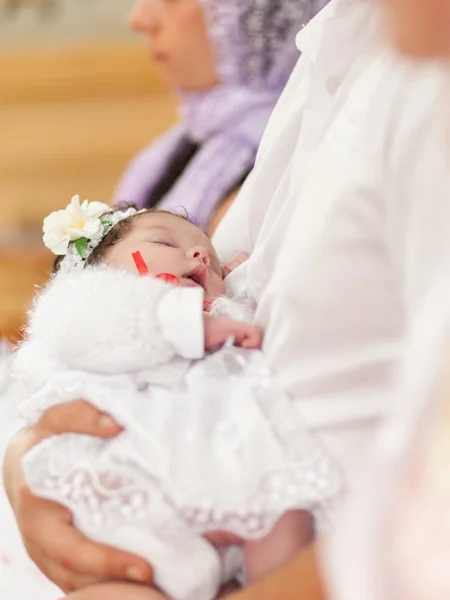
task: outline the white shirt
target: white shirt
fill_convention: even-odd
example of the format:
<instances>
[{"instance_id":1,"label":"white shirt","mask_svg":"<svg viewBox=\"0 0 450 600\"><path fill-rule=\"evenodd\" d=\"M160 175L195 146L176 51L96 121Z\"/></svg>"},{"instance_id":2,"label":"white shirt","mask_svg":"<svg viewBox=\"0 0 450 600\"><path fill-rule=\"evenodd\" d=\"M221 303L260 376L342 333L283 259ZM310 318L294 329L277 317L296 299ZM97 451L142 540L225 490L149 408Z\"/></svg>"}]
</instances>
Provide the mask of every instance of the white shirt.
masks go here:
<instances>
[{"instance_id":1,"label":"white shirt","mask_svg":"<svg viewBox=\"0 0 450 600\"><path fill-rule=\"evenodd\" d=\"M394 410L377 438L358 486L358 492L348 504L337 522L336 530L326 544L324 566L331 600L433 600L449 598L450 582L448 563L450 540L445 524L448 492L448 419L449 385L448 372L450 345L450 285L449 264L432 285L422 309L418 310L405 349L405 357L392 395ZM405 494L406 485L410 488L409 495Z\"/></svg>"},{"instance_id":2,"label":"white shirt","mask_svg":"<svg viewBox=\"0 0 450 600\"><path fill-rule=\"evenodd\" d=\"M437 240L423 235L424 218L429 233L449 222L441 210L440 215L420 210L427 176L424 170L420 188L410 185L412 171L417 175L422 166L420 136L424 136L437 89L426 74L415 83L413 73L399 64L382 40L380 17L375 4L368 0L334 0L299 34L298 43L304 53L268 127L254 171L214 239L223 258L238 250L253 254L248 264L248 286L258 305L257 320L266 330L264 351L280 385L293 400L309 426L316 431L350 476L364 454L379 418L385 413L393 373L401 352L409 312L419 305L432 261L436 259ZM403 111L402 99L409 99L407 86L415 97L408 112ZM433 200L438 203L445 189L437 189ZM387 165L394 175L388 180ZM426 255L417 260L425 246Z\"/></svg>"}]
</instances>

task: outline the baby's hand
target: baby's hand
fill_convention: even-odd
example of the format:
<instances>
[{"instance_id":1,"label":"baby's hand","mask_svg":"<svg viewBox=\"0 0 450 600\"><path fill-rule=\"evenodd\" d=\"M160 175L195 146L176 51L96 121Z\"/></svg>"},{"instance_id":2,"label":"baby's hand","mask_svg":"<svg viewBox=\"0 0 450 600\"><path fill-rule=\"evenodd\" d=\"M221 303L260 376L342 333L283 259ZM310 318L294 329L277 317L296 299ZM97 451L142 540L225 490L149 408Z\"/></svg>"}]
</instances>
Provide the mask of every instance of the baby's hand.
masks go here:
<instances>
[{"instance_id":1,"label":"baby's hand","mask_svg":"<svg viewBox=\"0 0 450 600\"><path fill-rule=\"evenodd\" d=\"M256 326L224 317L212 317L204 314L205 349L212 351L219 349L230 337L234 337L236 346L249 349L257 349L261 348L262 336L262 330Z\"/></svg>"},{"instance_id":2,"label":"baby's hand","mask_svg":"<svg viewBox=\"0 0 450 600\"><path fill-rule=\"evenodd\" d=\"M227 276L239 266L248 260L249 256L243 253L239 253L230 261L224 266L222 270L223 278L227 277Z\"/></svg>"}]
</instances>

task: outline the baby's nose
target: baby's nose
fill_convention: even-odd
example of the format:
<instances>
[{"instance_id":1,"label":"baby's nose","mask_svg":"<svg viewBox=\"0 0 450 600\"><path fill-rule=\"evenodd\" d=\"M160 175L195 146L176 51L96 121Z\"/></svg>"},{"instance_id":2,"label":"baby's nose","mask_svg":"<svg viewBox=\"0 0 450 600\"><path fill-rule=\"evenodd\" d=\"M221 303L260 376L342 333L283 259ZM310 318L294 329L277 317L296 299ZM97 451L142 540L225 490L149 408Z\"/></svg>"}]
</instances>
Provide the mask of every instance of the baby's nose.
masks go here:
<instances>
[{"instance_id":1,"label":"baby's nose","mask_svg":"<svg viewBox=\"0 0 450 600\"><path fill-rule=\"evenodd\" d=\"M207 266L209 266L210 262L210 260L208 252L206 248L201 246L196 246L189 250L187 254L187 257L191 259L194 258L196 259Z\"/></svg>"}]
</instances>

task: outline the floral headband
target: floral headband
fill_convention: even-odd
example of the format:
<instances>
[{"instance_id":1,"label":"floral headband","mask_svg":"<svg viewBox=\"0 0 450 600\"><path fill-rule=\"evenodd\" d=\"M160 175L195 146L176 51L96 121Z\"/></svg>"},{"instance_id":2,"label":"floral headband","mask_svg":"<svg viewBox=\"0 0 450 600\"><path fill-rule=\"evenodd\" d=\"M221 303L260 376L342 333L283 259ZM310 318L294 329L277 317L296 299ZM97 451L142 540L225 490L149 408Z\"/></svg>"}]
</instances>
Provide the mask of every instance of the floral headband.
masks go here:
<instances>
[{"instance_id":1,"label":"floral headband","mask_svg":"<svg viewBox=\"0 0 450 600\"><path fill-rule=\"evenodd\" d=\"M43 239L45 246L58 256L64 256L59 269L65 272L83 268L90 255L109 231L121 221L140 212L145 212L145 210L138 211L132 207L123 211L119 210L115 211L109 206L100 202L90 202L86 200L80 205L80 197L75 195L66 209L53 212L43 220Z\"/></svg>"},{"instance_id":2,"label":"floral headband","mask_svg":"<svg viewBox=\"0 0 450 600\"><path fill-rule=\"evenodd\" d=\"M45 246L58 256L64 256L59 268L60 272L67 272L84 268L86 261L105 236L121 221L127 218L147 211L147 209L137 210L131 207L125 210L116 210L103 203L85 201L80 205L80 197L75 195L66 209L53 212L43 220L43 239ZM147 266L140 252L136 251L132 255L139 275L145 276L150 274ZM178 277L169 273L160 273L154 276L175 287L180 284ZM211 308L211 302L205 298L203 305L203 310L208 313Z\"/></svg>"}]
</instances>

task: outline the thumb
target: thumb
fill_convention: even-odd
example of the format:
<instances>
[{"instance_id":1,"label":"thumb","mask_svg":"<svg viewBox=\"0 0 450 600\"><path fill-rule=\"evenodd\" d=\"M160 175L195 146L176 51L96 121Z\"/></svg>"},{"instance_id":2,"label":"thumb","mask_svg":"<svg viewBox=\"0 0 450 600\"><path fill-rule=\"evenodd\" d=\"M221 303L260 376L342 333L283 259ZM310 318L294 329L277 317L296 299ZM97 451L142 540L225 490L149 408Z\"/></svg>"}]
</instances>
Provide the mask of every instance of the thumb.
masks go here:
<instances>
[{"instance_id":1,"label":"thumb","mask_svg":"<svg viewBox=\"0 0 450 600\"><path fill-rule=\"evenodd\" d=\"M55 406L47 410L36 425L36 428L41 432L43 437L65 433L76 433L94 436L104 438L112 437L120 433L121 429L120 425L111 417L100 411L84 400L77 400Z\"/></svg>"}]
</instances>

